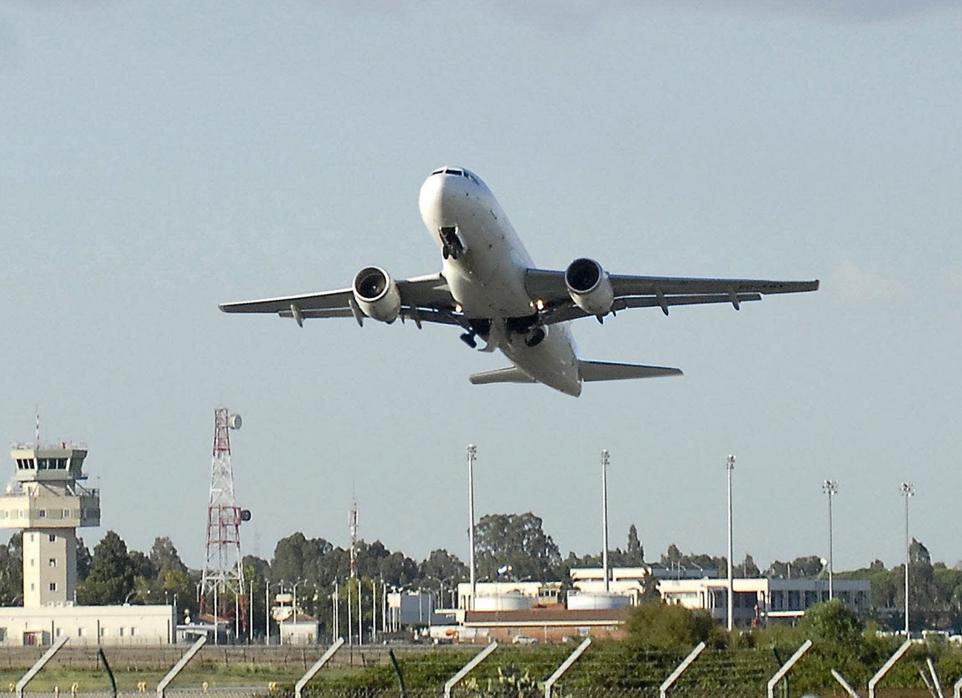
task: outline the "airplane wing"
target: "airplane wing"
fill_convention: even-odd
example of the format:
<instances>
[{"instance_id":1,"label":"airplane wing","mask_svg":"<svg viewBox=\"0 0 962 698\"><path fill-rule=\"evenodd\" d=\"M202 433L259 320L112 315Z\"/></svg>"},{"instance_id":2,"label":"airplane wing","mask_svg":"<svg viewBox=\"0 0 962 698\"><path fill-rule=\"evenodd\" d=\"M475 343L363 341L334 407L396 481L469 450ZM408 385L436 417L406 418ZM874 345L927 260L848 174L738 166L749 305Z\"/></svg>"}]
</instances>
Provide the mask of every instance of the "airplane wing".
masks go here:
<instances>
[{"instance_id":1,"label":"airplane wing","mask_svg":"<svg viewBox=\"0 0 962 698\"><path fill-rule=\"evenodd\" d=\"M309 294L303 294L256 300L226 303L219 306L222 311L228 313L268 313L295 319L300 325L304 319L354 317L360 324L363 318L356 305L352 289L348 288ZM461 314L455 310L456 303L449 290L445 279L439 274L396 281L402 304L400 319L413 319L416 323L427 322L456 325L462 325Z\"/></svg>"},{"instance_id":2,"label":"airplane wing","mask_svg":"<svg viewBox=\"0 0 962 698\"><path fill-rule=\"evenodd\" d=\"M642 307L660 307L667 316L670 306L718 303L730 303L738 310L741 302L758 301L765 294L791 293L816 291L820 281L783 281L740 279L640 276L610 274L608 278L614 295L613 311ZM526 276L526 288L531 298L541 301L544 307L542 313L544 325L590 316L573 303L565 283L565 271L529 269Z\"/></svg>"}]
</instances>

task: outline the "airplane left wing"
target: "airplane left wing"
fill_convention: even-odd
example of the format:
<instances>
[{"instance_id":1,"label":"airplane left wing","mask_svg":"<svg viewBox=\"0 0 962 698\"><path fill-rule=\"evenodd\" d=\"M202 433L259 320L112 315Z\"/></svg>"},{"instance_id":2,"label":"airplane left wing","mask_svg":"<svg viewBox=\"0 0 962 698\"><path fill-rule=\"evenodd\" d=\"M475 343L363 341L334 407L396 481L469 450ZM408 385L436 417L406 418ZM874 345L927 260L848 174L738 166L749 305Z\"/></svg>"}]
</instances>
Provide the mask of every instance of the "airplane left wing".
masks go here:
<instances>
[{"instance_id":1,"label":"airplane left wing","mask_svg":"<svg viewBox=\"0 0 962 698\"><path fill-rule=\"evenodd\" d=\"M310 294L303 294L220 304L220 309L227 313L266 313L277 314L282 317L293 318L301 325L304 319L353 317L360 323L363 319L351 288L346 288ZM413 319L416 323L425 322L460 325L460 315L454 310L455 302L449 291L446 280L439 274L396 281L401 303L399 317Z\"/></svg>"},{"instance_id":2,"label":"airplane left wing","mask_svg":"<svg viewBox=\"0 0 962 698\"><path fill-rule=\"evenodd\" d=\"M613 299L610 311L642 307L659 307L667 316L670 306L730 303L738 310L740 303L761 300L762 295L816 291L820 281L783 281L743 279L640 276L605 274ZM551 324L594 315L574 302L565 281L566 271L529 269L526 275L526 289L532 299L544 306L542 313L544 324Z\"/></svg>"}]
</instances>

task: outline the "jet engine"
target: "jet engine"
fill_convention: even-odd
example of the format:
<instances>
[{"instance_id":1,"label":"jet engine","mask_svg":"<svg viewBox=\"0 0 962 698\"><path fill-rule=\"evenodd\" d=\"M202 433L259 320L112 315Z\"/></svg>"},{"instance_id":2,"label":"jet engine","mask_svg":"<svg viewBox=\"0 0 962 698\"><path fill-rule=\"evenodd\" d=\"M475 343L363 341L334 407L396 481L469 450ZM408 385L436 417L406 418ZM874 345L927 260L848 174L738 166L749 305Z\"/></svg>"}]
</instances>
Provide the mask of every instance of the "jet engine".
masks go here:
<instances>
[{"instance_id":1,"label":"jet engine","mask_svg":"<svg viewBox=\"0 0 962 698\"><path fill-rule=\"evenodd\" d=\"M607 273L597 261L587 258L580 258L572 262L565 271L565 281L568 292L572 300L576 305L587 313L600 317L606 315L611 309L614 299L613 290Z\"/></svg>"},{"instance_id":2,"label":"jet engine","mask_svg":"<svg viewBox=\"0 0 962 698\"><path fill-rule=\"evenodd\" d=\"M378 267L371 266L363 269L355 276L352 287L354 298L359 308L365 315L381 322L392 323L397 319L400 313L401 303L399 291L396 284L386 271Z\"/></svg>"}]
</instances>

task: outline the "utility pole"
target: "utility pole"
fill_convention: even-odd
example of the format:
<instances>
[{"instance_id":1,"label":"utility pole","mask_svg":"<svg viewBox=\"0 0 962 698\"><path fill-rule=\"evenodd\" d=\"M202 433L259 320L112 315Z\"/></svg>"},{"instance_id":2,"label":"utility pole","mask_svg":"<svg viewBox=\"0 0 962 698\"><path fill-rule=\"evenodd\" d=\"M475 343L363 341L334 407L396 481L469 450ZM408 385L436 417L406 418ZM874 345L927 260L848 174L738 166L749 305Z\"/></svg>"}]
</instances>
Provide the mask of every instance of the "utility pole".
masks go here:
<instances>
[{"instance_id":1,"label":"utility pole","mask_svg":"<svg viewBox=\"0 0 962 698\"><path fill-rule=\"evenodd\" d=\"M469 611L475 608L476 587L475 548L475 519L474 496L474 467L477 451L477 447L473 444L468 444L467 449L468 473L469 495L469 556L470 578L471 598Z\"/></svg>"},{"instance_id":2,"label":"utility pole","mask_svg":"<svg viewBox=\"0 0 962 698\"><path fill-rule=\"evenodd\" d=\"M833 498L838 492L838 483L834 480L826 479L823 483L822 489L828 498L828 521L829 543L828 566L829 598L830 602L834 598L833 579L833 521L832 502Z\"/></svg>"},{"instance_id":3,"label":"utility pole","mask_svg":"<svg viewBox=\"0 0 962 698\"><path fill-rule=\"evenodd\" d=\"M910 639L909 612L909 577L910 555L909 522L909 498L915 495L915 488L913 484L908 482L902 482L900 486L900 492L903 496L905 500L905 573L904 577L905 585L904 593L905 597L904 611L905 615L905 621L904 630L906 639Z\"/></svg>"},{"instance_id":4,"label":"utility pole","mask_svg":"<svg viewBox=\"0 0 962 698\"><path fill-rule=\"evenodd\" d=\"M727 482L728 536L727 557L727 629L732 632L734 625L734 619L733 604L734 600L733 585L733 546L732 521L733 517L732 502L732 475L734 468L735 460L735 456L730 454L726 460Z\"/></svg>"}]
</instances>

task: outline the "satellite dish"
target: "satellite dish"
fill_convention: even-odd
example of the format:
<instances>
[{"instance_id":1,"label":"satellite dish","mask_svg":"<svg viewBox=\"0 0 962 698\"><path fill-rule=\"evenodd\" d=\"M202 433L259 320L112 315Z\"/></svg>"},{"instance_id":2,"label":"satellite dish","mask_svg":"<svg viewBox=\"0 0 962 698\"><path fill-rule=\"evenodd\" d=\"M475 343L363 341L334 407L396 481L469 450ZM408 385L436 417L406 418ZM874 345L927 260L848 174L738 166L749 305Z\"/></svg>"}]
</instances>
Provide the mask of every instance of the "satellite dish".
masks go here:
<instances>
[{"instance_id":1,"label":"satellite dish","mask_svg":"<svg viewBox=\"0 0 962 698\"><path fill-rule=\"evenodd\" d=\"M252 517L251 511L247 509L243 509L240 513L240 521L245 522L250 521Z\"/></svg>"},{"instance_id":2,"label":"satellite dish","mask_svg":"<svg viewBox=\"0 0 962 698\"><path fill-rule=\"evenodd\" d=\"M231 414L228 418L228 425L230 429L237 430L241 428L242 424L242 420L240 414Z\"/></svg>"}]
</instances>

